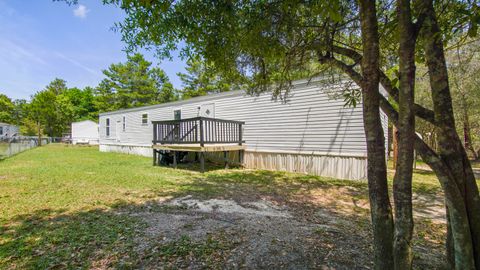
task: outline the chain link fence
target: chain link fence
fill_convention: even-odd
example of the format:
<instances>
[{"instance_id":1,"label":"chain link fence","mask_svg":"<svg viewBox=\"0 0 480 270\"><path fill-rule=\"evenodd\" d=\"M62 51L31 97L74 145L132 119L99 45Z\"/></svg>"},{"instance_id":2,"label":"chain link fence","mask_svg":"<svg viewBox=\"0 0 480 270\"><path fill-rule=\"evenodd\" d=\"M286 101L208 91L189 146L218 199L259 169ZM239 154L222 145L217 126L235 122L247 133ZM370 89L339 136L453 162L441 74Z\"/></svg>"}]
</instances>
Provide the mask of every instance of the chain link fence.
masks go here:
<instances>
[{"instance_id":1,"label":"chain link fence","mask_svg":"<svg viewBox=\"0 0 480 270\"><path fill-rule=\"evenodd\" d=\"M8 139L0 140L0 159L12 156L19 153L33 148L39 145L39 141L38 137L18 136L20 137L16 137ZM45 137L40 140L42 145L48 144L55 141L56 138Z\"/></svg>"}]
</instances>

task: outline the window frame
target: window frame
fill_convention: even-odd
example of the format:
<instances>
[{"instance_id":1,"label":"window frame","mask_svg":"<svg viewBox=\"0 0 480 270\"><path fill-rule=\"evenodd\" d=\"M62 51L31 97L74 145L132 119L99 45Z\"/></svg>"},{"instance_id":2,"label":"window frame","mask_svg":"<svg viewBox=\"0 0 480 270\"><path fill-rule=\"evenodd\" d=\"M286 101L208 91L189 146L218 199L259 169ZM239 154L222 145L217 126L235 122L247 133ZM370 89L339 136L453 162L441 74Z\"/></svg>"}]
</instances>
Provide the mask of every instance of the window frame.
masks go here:
<instances>
[{"instance_id":1,"label":"window frame","mask_svg":"<svg viewBox=\"0 0 480 270\"><path fill-rule=\"evenodd\" d=\"M126 119L126 115L123 115L122 118L122 132L126 132L127 124Z\"/></svg>"},{"instance_id":2,"label":"window frame","mask_svg":"<svg viewBox=\"0 0 480 270\"><path fill-rule=\"evenodd\" d=\"M106 118L105 121L105 133L107 138L110 137L111 133L110 131L112 130L110 130L111 124L111 120L110 118Z\"/></svg>"},{"instance_id":3,"label":"window frame","mask_svg":"<svg viewBox=\"0 0 480 270\"><path fill-rule=\"evenodd\" d=\"M148 124L149 114L147 112L143 112L145 113L142 113L141 118L141 122L142 126L148 126ZM145 117L146 122L144 122L144 117L146 114L146 119Z\"/></svg>"},{"instance_id":4,"label":"window frame","mask_svg":"<svg viewBox=\"0 0 480 270\"><path fill-rule=\"evenodd\" d=\"M174 109L173 112L173 119L176 120L181 120L182 118L182 109L180 108L176 108L178 109ZM180 114L180 118L178 119L176 119L176 114L177 110Z\"/></svg>"}]
</instances>

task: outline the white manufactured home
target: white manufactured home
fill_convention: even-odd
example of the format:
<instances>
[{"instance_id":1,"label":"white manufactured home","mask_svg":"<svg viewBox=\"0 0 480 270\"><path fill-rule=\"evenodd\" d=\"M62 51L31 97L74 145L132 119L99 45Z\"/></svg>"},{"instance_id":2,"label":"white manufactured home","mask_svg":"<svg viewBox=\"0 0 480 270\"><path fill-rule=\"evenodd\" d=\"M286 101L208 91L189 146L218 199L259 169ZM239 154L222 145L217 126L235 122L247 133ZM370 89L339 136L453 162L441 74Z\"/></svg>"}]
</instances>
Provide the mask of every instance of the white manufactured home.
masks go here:
<instances>
[{"instance_id":1,"label":"white manufactured home","mask_svg":"<svg viewBox=\"0 0 480 270\"><path fill-rule=\"evenodd\" d=\"M18 126L6 123L0 122L0 140L7 140L17 136L19 136L19 130Z\"/></svg>"},{"instance_id":2,"label":"white manufactured home","mask_svg":"<svg viewBox=\"0 0 480 270\"><path fill-rule=\"evenodd\" d=\"M301 80L293 83L293 87L286 102L273 100L270 93L253 96L248 95L243 91L232 91L162 104L103 113L99 117L100 151L111 151L142 155L151 157L156 155L156 149L184 151L201 151L202 158L204 152L215 151L230 151L230 155L238 155L244 168L298 172L344 179L365 179L367 175L366 148L361 105L355 108L345 107L343 98L334 98L345 88L342 83L327 85L318 81ZM382 113L384 131L387 137L387 117Z\"/></svg>"},{"instance_id":3,"label":"white manufactured home","mask_svg":"<svg viewBox=\"0 0 480 270\"><path fill-rule=\"evenodd\" d=\"M99 128L97 123L93 121L89 120L84 120L86 121L74 122L71 125L71 136L72 144L81 144L98 145L99 141Z\"/></svg>"}]
</instances>

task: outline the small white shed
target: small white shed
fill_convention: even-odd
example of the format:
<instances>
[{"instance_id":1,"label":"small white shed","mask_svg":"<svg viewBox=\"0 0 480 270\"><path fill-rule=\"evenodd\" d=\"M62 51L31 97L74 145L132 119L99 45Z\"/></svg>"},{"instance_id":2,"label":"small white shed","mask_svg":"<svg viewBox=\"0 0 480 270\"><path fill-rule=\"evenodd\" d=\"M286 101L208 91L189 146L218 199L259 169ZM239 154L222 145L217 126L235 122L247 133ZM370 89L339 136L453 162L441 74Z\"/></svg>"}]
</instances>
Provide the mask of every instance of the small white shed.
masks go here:
<instances>
[{"instance_id":1,"label":"small white shed","mask_svg":"<svg viewBox=\"0 0 480 270\"><path fill-rule=\"evenodd\" d=\"M99 141L98 123L90 120L84 120L86 121L75 122L71 124L71 128L72 144L83 144L98 145Z\"/></svg>"},{"instance_id":2,"label":"small white shed","mask_svg":"<svg viewBox=\"0 0 480 270\"><path fill-rule=\"evenodd\" d=\"M19 127L11 124L0 122L0 140L7 140L19 135Z\"/></svg>"}]
</instances>

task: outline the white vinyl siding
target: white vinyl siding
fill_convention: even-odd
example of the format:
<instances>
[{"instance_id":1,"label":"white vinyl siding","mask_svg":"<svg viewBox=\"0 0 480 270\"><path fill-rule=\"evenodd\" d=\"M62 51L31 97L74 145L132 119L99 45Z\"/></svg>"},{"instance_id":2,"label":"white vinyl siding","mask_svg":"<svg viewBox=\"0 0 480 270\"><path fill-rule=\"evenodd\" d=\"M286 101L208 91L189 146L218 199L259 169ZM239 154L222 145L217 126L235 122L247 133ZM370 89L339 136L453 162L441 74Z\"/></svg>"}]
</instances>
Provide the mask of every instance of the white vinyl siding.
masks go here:
<instances>
[{"instance_id":1,"label":"white vinyl siding","mask_svg":"<svg viewBox=\"0 0 480 270\"><path fill-rule=\"evenodd\" d=\"M270 92L259 96L249 96L241 92L232 92L178 102L123 111L101 114L99 123L105 123L101 120L108 116L114 122L124 115L130 124L120 142L115 142L106 138L104 134L100 134L100 141L105 144L136 145L146 146L151 145L153 131L151 126L143 125L143 115L148 112L148 121L165 120L172 120L174 116L174 110L181 104L182 109L181 114L182 119L190 118L198 116L201 106L207 104L215 104L215 118L245 121L243 137L246 142L247 150L254 151L260 151L338 155L366 156L366 148L362 116L361 103L355 108L344 107L344 99L334 99L330 97L331 93L342 91L342 85L332 85L328 87L328 96L320 85L314 82L309 84L303 83L298 84L291 90L289 102L273 101ZM134 119L142 119L140 123Z\"/></svg>"}]
</instances>

